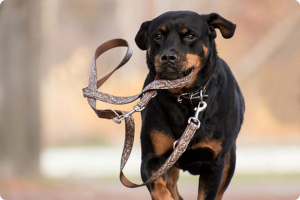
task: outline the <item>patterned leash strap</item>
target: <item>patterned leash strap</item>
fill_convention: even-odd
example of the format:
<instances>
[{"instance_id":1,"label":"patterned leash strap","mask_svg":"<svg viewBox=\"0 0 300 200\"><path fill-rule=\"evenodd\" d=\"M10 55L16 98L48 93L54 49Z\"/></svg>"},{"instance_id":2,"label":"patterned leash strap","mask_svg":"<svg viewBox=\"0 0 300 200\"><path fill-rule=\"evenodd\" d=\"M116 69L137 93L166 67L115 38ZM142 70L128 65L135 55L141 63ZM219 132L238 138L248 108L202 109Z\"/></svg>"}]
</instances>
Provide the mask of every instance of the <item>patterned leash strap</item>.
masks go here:
<instances>
[{"instance_id":1,"label":"patterned leash strap","mask_svg":"<svg viewBox=\"0 0 300 200\"><path fill-rule=\"evenodd\" d=\"M195 117L191 117L188 122L188 124L182 136L177 142L177 146L175 147L173 152L162 166L155 172L152 175L148 180L141 184L137 184L133 183L126 178L123 172L123 170L132 150L134 139L135 129L134 120L132 115L133 113L142 111L151 99L156 96L156 91L159 89L169 89L182 87L191 81L193 72L182 78L174 80L155 80L146 86L142 91L142 92L134 96L124 97L116 96L98 91L98 90L110 76L130 59L132 55L132 50L126 41L122 39L114 39L100 45L96 50L90 74L88 87L83 89L83 93L84 97L87 97L88 102L99 118L112 119L117 123L120 123L125 118L125 140L121 159L120 176L120 180L124 186L132 188L143 186L153 182L165 174L175 163L186 149L191 139L196 131L200 126L200 122L198 119L199 112L196 111ZM96 61L99 56L105 52L116 47L126 47L128 48L125 56L118 66L112 71L102 78L97 81L97 72ZM126 104L136 100L140 97L140 101L134 105L132 110L128 112L126 111L108 109L104 110L100 110L96 108L96 100L97 100L112 104ZM198 108L201 108L199 103Z\"/></svg>"}]
</instances>

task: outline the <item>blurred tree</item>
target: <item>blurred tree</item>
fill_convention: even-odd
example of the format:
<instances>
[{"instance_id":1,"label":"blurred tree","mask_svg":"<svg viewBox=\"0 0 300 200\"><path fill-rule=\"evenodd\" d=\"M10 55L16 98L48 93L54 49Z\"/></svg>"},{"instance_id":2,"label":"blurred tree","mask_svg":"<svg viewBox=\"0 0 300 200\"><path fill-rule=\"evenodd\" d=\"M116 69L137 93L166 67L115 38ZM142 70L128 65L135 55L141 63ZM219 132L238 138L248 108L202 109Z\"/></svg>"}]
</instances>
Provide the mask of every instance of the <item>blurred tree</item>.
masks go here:
<instances>
[{"instance_id":1,"label":"blurred tree","mask_svg":"<svg viewBox=\"0 0 300 200\"><path fill-rule=\"evenodd\" d=\"M19 175L37 175L39 172L40 131L39 78L40 51L41 49L40 36L41 32L40 27L40 0L34 0L27 1L21 0L8 0L1 3L0 8L0 76L1 93L0 110L0 177L7 177Z\"/></svg>"}]
</instances>

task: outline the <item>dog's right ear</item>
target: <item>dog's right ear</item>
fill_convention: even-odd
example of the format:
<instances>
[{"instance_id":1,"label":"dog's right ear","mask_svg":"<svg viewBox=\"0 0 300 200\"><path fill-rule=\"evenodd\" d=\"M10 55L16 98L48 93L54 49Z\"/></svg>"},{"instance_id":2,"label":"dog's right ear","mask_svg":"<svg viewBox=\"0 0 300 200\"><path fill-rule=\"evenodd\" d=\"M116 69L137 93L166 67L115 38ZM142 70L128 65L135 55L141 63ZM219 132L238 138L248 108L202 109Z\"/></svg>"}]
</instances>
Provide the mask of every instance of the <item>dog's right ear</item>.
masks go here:
<instances>
[{"instance_id":1,"label":"dog's right ear","mask_svg":"<svg viewBox=\"0 0 300 200\"><path fill-rule=\"evenodd\" d=\"M142 24L135 38L135 41L138 47L142 50L146 50L147 48L147 41L148 43L147 36L147 31L149 26L151 22L152 21L147 21L143 23Z\"/></svg>"},{"instance_id":2,"label":"dog's right ear","mask_svg":"<svg viewBox=\"0 0 300 200\"><path fill-rule=\"evenodd\" d=\"M234 34L235 33L236 25L233 23L220 16L219 14L215 13L210 13L212 14L204 15L204 16L207 22L212 33L213 38L217 37L216 36L216 33L214 29L217 28L219 29L223 37L227 39L231 38Z\"/></svg>"}]
</instances>

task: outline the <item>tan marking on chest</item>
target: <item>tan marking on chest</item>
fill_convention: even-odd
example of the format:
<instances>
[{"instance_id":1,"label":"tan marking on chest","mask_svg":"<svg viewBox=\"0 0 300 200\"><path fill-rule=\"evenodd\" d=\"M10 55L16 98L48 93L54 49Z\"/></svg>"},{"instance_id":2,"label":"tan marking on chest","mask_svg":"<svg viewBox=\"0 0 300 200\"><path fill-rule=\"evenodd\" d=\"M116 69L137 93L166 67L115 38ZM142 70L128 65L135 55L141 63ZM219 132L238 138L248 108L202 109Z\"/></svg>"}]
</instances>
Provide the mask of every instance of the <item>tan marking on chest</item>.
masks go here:
<instances>
[{"instance_id":1,"label":"tan marking on chest","mask_svg":"<svg viewBox=\"0 0 300 200\"><path fill-rule=\"evenodd\" d=\"M192 149L194 149L194 150L198 148L207 148L211 149L214 153L216 157L221 151L222 149L222 142L218 140L204 140L206 141L202 141L192 145Z\"/></svg>"},{"instance_id":2,"label":"tan marking on chest","mask_svg":"<svg viewBox=\"0 0 300 200\"><path fill-rule=\"evenodd\" d=\"M157 156L161 156L162 155L168 151L173 148L173 144L175 141L175 139L161 132L155 130L151 132L151 138L154 149L154 151Z\"/></svg>"}]
</instances>

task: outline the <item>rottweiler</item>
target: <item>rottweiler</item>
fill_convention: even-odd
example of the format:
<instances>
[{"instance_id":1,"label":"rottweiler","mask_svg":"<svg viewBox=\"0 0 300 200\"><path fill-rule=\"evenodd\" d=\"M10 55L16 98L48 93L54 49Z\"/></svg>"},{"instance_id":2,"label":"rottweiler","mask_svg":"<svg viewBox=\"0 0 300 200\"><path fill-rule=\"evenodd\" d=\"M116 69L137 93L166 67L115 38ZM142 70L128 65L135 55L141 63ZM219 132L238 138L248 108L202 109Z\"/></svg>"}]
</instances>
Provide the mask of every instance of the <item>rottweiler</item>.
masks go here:
<instances>
[{"instance_id":1,"label":"rottweiler","mask_svg":"<svg viewBox=\"0 0 300 200\"><path fill-rule=\"evenodd\" d=\"M221 200L232 178L235 170L236 156L236 140L242 124L245 108L243 95L229 67L224 60L218 56L216 48L215 39L217 35L215 29L219 29L223 37L227 39L233 36L236 28L235 24L225 19L216 13L201 15L191 11L171 11L163 14L152 20L143 22L135 38L136 45L142 50L146 50L146 60L149 72L145 80L144 87L156 78L171 80L181 78L194 71L192 79L187 85L181 88L157 91L157 96L153 98L142 112L141 144L142 152L141 177L144 182L164 163L173 150L174 142L180 138L186 128L189 118L195 115L194 109L201 100L207 102L207 109L198 116L201 126L191 140L187 149L173 167L163 176L147 187L153 200L182 200L177 187L180 169L188 172L193 175L199 175L198 200ZM202 95L194 99L190 97L201 91Z\"/></svg>"}]
</instances>

